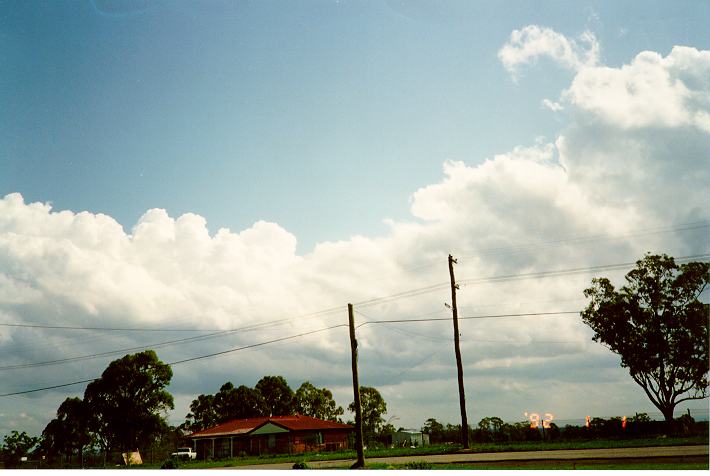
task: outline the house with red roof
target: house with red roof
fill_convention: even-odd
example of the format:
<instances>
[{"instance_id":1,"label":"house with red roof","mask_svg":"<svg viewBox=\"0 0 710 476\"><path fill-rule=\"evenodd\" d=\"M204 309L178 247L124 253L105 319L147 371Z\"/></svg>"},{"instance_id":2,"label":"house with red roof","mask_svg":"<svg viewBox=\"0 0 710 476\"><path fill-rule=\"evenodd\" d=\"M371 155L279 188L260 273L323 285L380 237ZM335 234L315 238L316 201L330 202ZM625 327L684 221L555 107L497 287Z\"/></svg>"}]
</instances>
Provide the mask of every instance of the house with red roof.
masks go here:
<instances>
[{"instance_id":1,"label":"house with red roof","mask_svg":"<svg viewBox=\"0 0 710 476\"><path fill-rule=\"evenodd\" d=\"M331 451L349 448L354 428L350 425L299 415L283 416L260 417L232 420L208 429L201 430L189 435L199 459L215 458L213 459L229 458L247 454L251 455L272 454L290 454L311 451Z\"/></svg>"}]
</instances>

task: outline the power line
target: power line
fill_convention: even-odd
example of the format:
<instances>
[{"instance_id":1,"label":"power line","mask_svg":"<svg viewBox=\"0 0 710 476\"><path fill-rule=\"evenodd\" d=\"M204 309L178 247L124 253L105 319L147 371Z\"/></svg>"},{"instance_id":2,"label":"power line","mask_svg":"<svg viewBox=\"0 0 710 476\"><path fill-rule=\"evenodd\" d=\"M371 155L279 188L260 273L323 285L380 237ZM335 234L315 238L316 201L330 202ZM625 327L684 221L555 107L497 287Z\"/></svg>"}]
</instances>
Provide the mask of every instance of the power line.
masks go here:
<instances>
[{"instance_id":1,"label":"power line","mask_svg":"<svg viewBox=\"0 0 710 476\"><path fill-rule=\"evenodd\" d=\"M434 342L452 342L454 338L439 336L433 336L421 334L392 327L392 328L385 327L385 330L398 333L402 335L421 338Z\"/></svg>"},{"instance_id":2,"label":"power line","mask_svg":"<svg viewBox=\"0 0 710 476\"><path fill-rule=\"evenodd\" d=\"M529 273L524 273L476 278L470 278L458 281L464 285L512 280L563 276L594 271L622 269L637 264L633 262L559 270L552 270ZM110 327L62 326L39 324L0 323L0 326L11 327L74 330L107 331L163 332L216 332L210 335L228 334L233 332L245 330L246 327L223 330L215 329L177 329L125 327L126 328ZM442 282L419 288L404 291L385 296L373 298L353 304L359 307L365 307L390 301L419 295L448 287L450 283ZM272 325L297 319L341 311L340 306L311 313L253 325L252 328ZM675 261L680 263L696 259L710 259L710 254L701 254L675 258ZM162 345L159 343L151 345Z\"/></svg>"},{"instance_id":3,"label":"power line","mask_svg":"<svg viewBox=\"0 0 710 476\"><path fill-rule=\"evenodd\" d=\"M580 311L558 311L556 312L544 312L528 313L506 314L484 315L458 317L461 320L496 318L519 317L544 316L578 315ZM438 321L450 321L450 318L416 318L414 319L396 319L372 320L359 324L356 328L369 324L407 323L435 322Z\"/></svg>"},{"instance_id":4,"label":"power line","mask_svg":"<svg viewBox=\"0 0 710 476\"><path fill-rule=\"evenodd\" d=\"M165 365L172 366L194 361L222 355L284 341L298 338L330 330L341 327L347 327L346 323L323 328L284 337L270 340L217 352L180 360L166 363ZM0 397L7 397L16 395L20 395L32 393L86 383L94 381L101 377L94 377L94 378L61 384L54 385L16 392L0 394Z\"/></svg>"},{"instance_id":5,"label":"power line","mask_svg":"<svg viewBox=\"0 0 710 476\"><path fill-rule=\"evenodd\" d=\"M34 389L4 394L0 394L0 397L7 397L11 396L27 394L47 390L59 388L67 387L84 383L92 382L98 379L99 377L83 380L67 383L55 385Z\"/></svg>"},{"instance_id":6,"label":"power line","mask_svg":"<svg viewBox=\"0 0 710 476\"><path fill-rule=\"evenodd\" d=\"M216 337L222 336L222 333L218 333L179 339L164 342L114 350L104 352L65 358L46 361L20 364L1 366L0 371L21 369L48 366L93 359L95 358L102 357L151 348L159 348L180 343L189 343Z\"/></svg>"},{"instance_id":7,"label":"power line","mask_svg":"<svg viewBox=\"0 0 710 476\"><path fill-rule=\"evenodd\" d=\"M577 340L575 341L551 341L531 340L489 339L467 338L462 337L462 340L466 342L484 343L517 344L524 344L528 345L543 344L559 344L563 345L570 344L581 344L588 343L588 341ZM431 336L395 328L385 328L385 330L395 332L406 336L422 338L434 342L453 342L452 338L440 336Z\"/></svg>"},{"instance_id":8,"label":"power line","mask_svg":"<svg viewBox=\"0 0 710 476\"><path fill-rule=\"evenodd\" d=\"M422 294L449 287L448 281L443 283L439 283L428 286L407 291L400 292L386 296L374 298L354 303L354 306L361 307L365 307L407 297L411 297Z\"/></svg>"},{"instance_id":9,"label":"power line","mask_svg":"<svg viewBox=\"0 0 710 476\"><path fill-rule=\"evenodd\" d=\"M132 327L98 327L76 326L68 326L28 323L30 324L10 323L0 323L0 327L38 328L43 329L74 330L99 331L144 332L212 332L225 333L243 330L245 327L228 329L200 328L189 329L183 328L154 328ZM277 323L331 313L343 310L339 307L335 307L311 313L290 317L253 325L254 327L271 325Z\"/></svg>"},{"instance_id":10,"label":"power line","mask_svg":"<svg viewBox=\"0 0 710 476\"><path fill-rule=\"evenodd\" d=\"M425 358L411 366L401 371L397 374L390 378L395 379L400 377L406 373L412 370L429 361L430 359L444 350L445 349L441 348L426 356Z\"/></svg>"},{"instance_id":11,"label":"power line","mask_svg":"<svg viewBox=\"0 0 710 476\"><path fill-rule=\"evenodd\" d=\"M231 349L181 360L168 363L168 365L174 365L212 357L238 351L254 348L273 343L285 341L334 329L342 327L349 327L345 324L341 324L332 326L285 337L271 340L259 343Z\"/></svg>"},{"instance_id":12,"label":"power line","mask_svg":"<svg viewBox=\"0 0 710 476\"><path fill-rule=\"evenodd\" d=\"M344 323L336 325L284 337L261 342L244 346L194 357L166 363L171 366L194 361L204 359L253 348L306 336L342 327L348 327ZM67 383L49 386L23 391L0 394L0 397L4 397L32 393L52 389L65 387L90 382L95 380L99 377ZM448 319L429 318L431 319L406 320L389 320L369 321L360 325L359 327L365 324L372 323L401 322L418 322L448 320ZM460 319L468 319L494 317L501 317L557 314L555 313L527 313L529 314L486 316L475 316L463 317Z\"/></svg>"},{"instance_id":13,"label":"power line","mask_svg":"<svg viewBox=\"0 0 710 476\"><path fill-rule=\"evenodd\" d=\"M540 278L554 277L591 272L624 269L636 265L636 261L624 263L577 268L561 270L555 270L527 273L523 273L488 277L484 278L474 278L466 279L459 281L465 284L471 284L506 281L521 279ZM710 259L710 254L695 255L680 257L674 259L677 264L696 259Z\"/></svg>"},{"instance_id":14,"label":"power line","mask_svg":"<svg viewBox=\"0 0 710 476\"><path fill-rule=\"evenodd\" d=\"M0 367L0 370L47 365L51 365L68 361L93 358L121 352L170 345L182 342L197 341L248 329L254 329L300 318L326 314L342 310L338 307L299 316L277 320L236 329L228 330L206 335L174 340L156 344L96 354L40 363L22 364L15 366ZM617 269L634 265L634 263L626 263L565 270L548 271L463 280L469 283L487 282L540 277L560 276L564 273L576 273L603 270ZM172 362L167 365L173 365L207 358L296 338L340 327L346 327L345 323L316 330L250 345ZM391 295L360 302L358 306L363 307L405 297L409 297L449 286L449 283L440 283ZM578 314L578 311L561 311L557 312L549 312L464 316L459 319L474 319L565 315ZM360 324L358 328L368 324L404 323L423 322L448 321L448 317L447 318L407 319L373 320ZM24 394L85 383L96 379L90 379L25 391L5 394L0 394L1 397ZM676 262L710 258L710 254L702 254L675 258ZM86 328L83 330L106 330L119 328ZM137 327L130 330L139 330ZM120 330L128 330L127 327Z\"/></svg>"},{"instance_id":15,"label":"power line","mask_svg":"<svg viewBox=\"0 0 710 476\"><path fill-rule=\"evenodd\" d=\"M557 270L550 270L531 273L523 273L506 275L492 276L480 278L470 278L458 280L459 284L466 285L493 282L498 282L522 279L555 277L562 276L607 270L624 269L635 265L636 262L623 263ZM367 307L404 298L412 297L423 294L450 287L450 282L440 282L423 287L396 293L380 297L376 297L355 303L353 304L358 307ZM710 254L706 253L675 258L675 263L681 263L697 259L710 259Z\"/></svg>"},{"instance_id":16,"label":"power line","mask_svg":"<svg viewBox=\"0 0 710 476\"><path fill-rule=\"evenodd\" d=\"M222 337L239 332L258 330L270 326L278 324L298 318L320 315L343 310L339 308L334 308L300 316L271 321L213 333L209 334L165 341L156 343L119 349L98 353L40 362L27 363L4 366L0 366L0 371L21 369L57 365L67 363L93 359L95 358L152 348L160 348L178 344L192 343L204 340Z\"/></svg>"},{"instance_id":17,"label":"power line","mask_svg":"<svg viewBox=\"0 0 710 476\"><path fill-rule=\"evenodd\" d=\"M451 318L432 318L428 319L416 318L397 320L376 319L356 309L355 312L366 318L366 322L359 324L356 329L370 323L379 324L412 323L444 321L449 321ZM579 314L579 311L557 311L559 312L541 313L543 312L529 313L505 314L483 315L459 317L459 319L479 319L492 318L515 317L552 316L571 314ZM583 343L586 341L540 341L536 340L532 341L494 340L481 339L464 339L468 342L528 344L574 344ZM394 331L404 335L423 338L429 340L450 342L454 339L447 337L435 337L395 328L387 328L387 330ZM442 313L442 311L425 314L420 317Z\"/></svg>"},{"instance_id":18,"label":"power line","mask_svg":"<svg viewBox=\"0 0 710 476\"><path fill-rule=\"evenodd\" d=\"M338 307L324 310L304 315L276 320L250 326L217 332L212 334L203 335L134 347L114 350L106 352L50 361L22 364L0 367L0 371L44 366L84 360L126 352L155 347L163 347L180 343L194 342L218 337L245 330L252 330L300 318L326 314L342 310ZM558 270L497 276L482 278L464 279L459 282L466 284L474 284L486 282L497 282L518 279L528 279L538 277L553 277L604 270L620 269L632 266L636 262L624 263L563 270ZM449 283L440 283L379 298L375 298L357 303L356 306L363 307L381 303L387 300L394 300L426 293L449 286ZM563 312L539 313L505 314L460 317L460 319L477 319L572 314L578 314L577 310ZM360 324L357 328L367 324L448 321L447 317L436 319L408 319L371 321ZM703 254L675 258L676 263L698 259L710 258L710 254ZM85 328L90 330L100 329L107 330L112 328ZM139 328L130 328L135 331Z\"/></svg>"},{"instance_id":19,"label":"power line","mask_svg":"<svg viewBox=\"0 0 710 476\"><path fill-rule=\"evenodd\" d=\"M706 219L697 221L679 224L672 226L644 228L633 230L627 234L613 236L603 234L555 239L553 240L533 242L514 245L489 248L469 249L459 249L459 257L463 259L482 256L501 255L511 254L541 248L550 248L559 246L563 244L581 244L592 243L596 241L607 241L678 232L698 230L710 227L710 220ZM441 253L436 256L419 264L415 264L401 268L401 272L413 271L431 267L438 264L446 258L446 253Z\"/></svg>"},{"instance_id":20,"label":"power line","mask_svg":"<svg viewBox=\"0 0 710 476\"><path fill-rule=\"evenodd\" d=\"M96 331L147 332L196 332L225 331L224 329L186 329L152 328L135 328L101 327L68 326L49 325L37 324L1 323L0 323L0 327L32 328L45 329L68 330Z\"/></svg>"}]
</instances>

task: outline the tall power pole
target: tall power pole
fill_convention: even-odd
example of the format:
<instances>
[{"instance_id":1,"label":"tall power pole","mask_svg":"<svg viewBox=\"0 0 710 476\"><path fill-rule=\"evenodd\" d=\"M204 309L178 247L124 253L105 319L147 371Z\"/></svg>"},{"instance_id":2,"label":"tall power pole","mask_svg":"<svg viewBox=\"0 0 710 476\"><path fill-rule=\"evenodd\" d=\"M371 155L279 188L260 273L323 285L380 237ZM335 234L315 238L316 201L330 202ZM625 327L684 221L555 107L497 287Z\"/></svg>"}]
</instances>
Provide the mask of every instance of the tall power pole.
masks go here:
<instances>
[{"instance_id":1,"label":"tall power pole","mask_svg":"<svg viewBox=\"0 0 710 476\"><path fill-rule=\"evenodd\" d=\"M449 253L448 262L451 285L452 305L454 336L454 343L457 366L458 382L461 417L461 441L464 449L469 449L468 432L468 427L465 402L465 393L463 377L463 371L459 339L458 314L457 310L456 293L458 286L455 281L453 265L458 262Z\"/></svg>"},{"instance_id":2,"label":"tall power pole","mask_svg":"<svg viewBox=\"0 0 710 476\"><path fill-rule=\"evenodd\" d=\"M363 437L362 414L358 370L357 361L358 357L357 346L357 341L355 337L355 331L353 305L349 303L348 308L349 326L351 350L352 368L352 375L354 396L355 412L355 422L356 428L355 441L357 456L357 461L353 464L351 468L364 468L365 464L364 457Z\"/></svg>"}]
</instances>

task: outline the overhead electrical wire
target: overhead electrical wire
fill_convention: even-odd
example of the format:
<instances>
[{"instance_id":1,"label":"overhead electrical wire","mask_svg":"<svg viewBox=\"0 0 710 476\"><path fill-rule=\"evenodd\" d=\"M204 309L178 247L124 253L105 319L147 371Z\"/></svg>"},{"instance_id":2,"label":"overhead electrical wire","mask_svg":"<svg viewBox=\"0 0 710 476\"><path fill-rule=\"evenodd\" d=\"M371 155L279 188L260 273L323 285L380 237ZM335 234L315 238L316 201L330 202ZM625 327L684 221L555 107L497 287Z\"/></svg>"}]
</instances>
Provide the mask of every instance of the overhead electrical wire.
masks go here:
<instances>
[{"instance_id":1,"label":"overhead electrical wire","mask_svg":"<svg viewBox=\"0 0 710 476\"><path fill-rule=\"evenodd\" d=\"M538 340L523 340L519 341L507 339L503 340L497 339L474 339L464 338L464 342L478 342L502 344L583 344L587 341L574 340L576 341L566 340L565 341L559 340L546 341ZM450 337L435 337L395 328L386 328L386 330L395 332L413 337L419 337L427 340L441 342L452 342L455 340ZM425 322L424 320L404 319L401 321L387 320L383 319L378 321L372 320L366 322L356 327L356 329L366 324L399 324L413 322ZM516 314L508 314L489 317L511 317L516 316L525 317L529 315L541 315L542 313L533 313L524 315ZM486 318L490 316L470 316L468 317L459 317L459 319ZM451 317L440 319L436 319L431 321L451 321ZM355 310L356 314L359 311ZM576 311L570 311L576 313Z\"/></svg>"},{"instance_id":2,"label":"overhead electrical wire","mask_svg":"<svg viewBox=\"0 0 710 476\"><path fill-rule=\"evenodd\" d=\"M189 337L142 345L85 355L45 361L2 366L0 366L0 371L48 366L93 359L95 358L152 348L160 348L172 345L190 343L227 336L236 333L263 329L263 328L290 321L297 318L310 317L334 312L335 310L342 311L341 307L326 310L290 318L286 318L217 332L203 335Z\"/></svg>"},{"instance_id":3,"label":"overhead electrical wire","mask_svg":"<svg viewBox=\"0 0 710 476\"><path fill-rule=\"evenodd\" d=\"M217 356L248 349L254 348L273 343L285 341L334 329L349 326L346 324L339 324L319 329L285 337L248 345L223 351L217 352L195 357L180 360L168 363L168 365L175 365L194 361Z\"/></svg>"},{"instance_id":4,"label":"overhead electrical wire","mask_svg":"<svg viewBox=\"0 0 710 476\"><path fill-rule=\"evenodd\" d=\"M634 266L636 262L622 263L576 268L557 270L552 270L529 273L524 273L476 278L466 278L457 280L457 283L464 286L474 284L517 280L521 279L542 278L565 276L600 271L604 271L628 268ZM354 306L363 307L367 307L384 303L404 298L412 297L423 294L450 287L450 282L441 282L420 288L404 291L381 297L377 297L354 303ZM710 253L700 254L675 258L676 263L681 263L698 259L710 259Z\"/></svg>"},{"instance_id":5,"label":"overhead electrical wire","mask_svg":"<svg viewBox=\"0 0 710 476\"><path fill-rule=\"evenodd\" d=\"M524 279L554 277L598 271L622 269L635 265L636 262L623 263L557 270L553 270L476 278L466 278L457 280L458 285L463 285ZM207 332L216 331L215 335L244 330L244 327L224 330L214 329L187 329L124 327L96 327L74 326L62 326L43 324L0 323L0 326L11 327L74 330L109 331L162 332ZM436 290L450 287L450 282L442 282L419 288L403 291L389 295L372 298L354 303L354 306L364 307L431 292ZM311 313L253 325L254 328L310 317L342 311L342 307L335 307ZM710 253L675 258L676 262L681 263L697 259L710 259Z\"/></svg>"},{"instance_id":6,"label":"overhead electrical wire","mask_svg":"<svg viewBox=\"0 0 710 476\"><path fill-rule=\"evenodd\" d=\"M331 326L284 337L269 340L253 344L180 360L169 362L165 365L175 365L227 354L239 351L253 348L306 336L342 327L349 327L346 323ZM460 320L505 317L517 317L540 316L559 315L572 313L577 314L577 311L563 311L561 312L509 314L493 315L467 316L459 317ZM64 387L90 382L99 377L23 391L0 394L0 397L4 397L24 394ZM446 321L450 320L450 318L423 318L420 319L371 320L356 326L356 329L366 324L400 323ZM0 367L0 370L5 370L9 367L13 368L17 368L23 365L30 367L35 367L40 366L40 362L35 364L21 364L14 366ZM92 357L106 355L106 353L92 355ZM51 365L60 361L47 363L44 365ZM68 361L72 359L60 359ZM140 349L146 348L141 345Z\"/></svg>"},{"instance_id":7,"label":"overhead electrical wire","mask_svg":"<svg viewBox=\"0 0 710 476\"><path fill-rule=\"evenodd\" d=\"M267 327L273 327L298 319L305 319L318 316L342 311L342 307L334 307L286 318L254 324L237 328L225 329L209 334L148 344L138 347L134 346L127 348L117 349L103 353L99 355L93 354L68 359L71 360L87 360L96 357L141 349L141 348L162 347L173 345L195 342L204 340L229 336L237 332L244 332L258 330ZM73 330L89 330L95 333L103 331L142 331L147 328L125 328L101 327L60 326L56 326ZM30 324L14 324L13 327L44 327L44 325ZM78 340L79 344L97 339L101 340L101 337L96 337L88 340L82 339ZM18 347L0 347L3 352L7 352L11 349L15 349ZM72 347L76 347L77 339L72 339L68 341ZM198 331L205 331L209 333L210 329L192 329L193 332ZM166 329L166 332L172 332L177 329ZM60 348L66 346L60 345L52 348ZM55 361L45 361L49 364L53 364ZM44 362L37 362L33 364L41 364ZM59 359L60 363L65 359ZM20 349L25 348L28 346L20 347ZM50 328L54 326L46 325ZM0 366L0 371L3 370Z\"/></svg>"},{"instance_id":8,"label":"overhead electrical wire","mask_svg":"<svg viewBox=\"0 0 710 476\"><path fill-rule=\"evenodd\" d=\"M50 361L39 362L0 367L0 371L52 365L89 359L147 348L163 347L176 344L194 342L228 335L236 332L256 329L300 318L326 314L342 310L340 306L299 316L281 319L239 328L221 331L210 334L121 349L94 354ZM557 270L468 279L459 280L459 284L473 284L521 279L564 276L571 274L586 273L592 271L621 269L633 266L635 262L624 263L563 270ZM354 305L360 307L365 307L402 298L430 292L434 290L450 286L450 283L440 283L431 286L405 291L387 296L359 302ZM565 312L547 313L501 314L497 315L473 316L460 317L461 320L503 317L514 317L569 314L577 314L577 311L563 311ZM440 318L438 319L414 319L375 321L368 322L373 324L389 322L426 322L448 320L448 318ZM675 262L682 262L697 259L705 259L710 258L710 254L703 254L680 257ZM367 324L367 322L359 325L358 327ZM130 328L137 331L139 328ZM102 328L106 329L118 329L116 328ZM94 330L98 328L90 328Z\"/></svg>"},{"instance_id":9,"label":"overhead electrical wire","mask_svg":"<svg viewBox=\"0 0 710 476\"><path fill-rule=\"evenodd\" d=\"M113 355L142 350L150 348L159 348L176 344L193 342L222 336L222 333L211 334L180 339L163 342L113 350L104 352L53 360L38 362L1 366L0 371L12 370L39 367L55 365L86 360Z\"/></svg>"},{"instance_id":10,"label":"overhead electrical wire","mask_svg":"<svg viewBox=\"0 0 710 476\"><path fill-rule=\"evenodd\" d=\"M204 328L194 328L190 329L182 328L155 328L133 327L100 327L78 326L67 326L30 323L26 324L18 323L0 323L0 327L38 328L43 329L74 330L100 331L143 332L208 332L225 333L244 330L245 327L226 329ZM338 311L342 311L342 307L335 307L304 314L251 325L254 327L267 326L279 323L333 313Z\"/></svg>"},{"instance_id":11,"label":"overhead electrical wire","mask_svg":"<svg viewBox=\"0 0 710 476\"><path fill-rule=\"evenodd\" d=\"M290 340L342 327L348 327L348 324L340 324L288 336L230 349L226 350L165 363L165 365L172 366L213 357L258 347L279 342ZM20 395L32 393L86 383L94 381L101 377L94 377L94 378L54 385L22 391L0 394L0 397L7 397L16 395Z\"/></svg>"},{"instance_id":12,"label":"overhead electrical wire","mask_svg":"<svg viewBox=\"0 0 710 476\"><path fill-rule=\"evenodd\" d=\"M130 328L106 327L67 326L38 324L1 323L0 322L0 327L36 328L41 329L72 330L101 331L141 332L195 332L226 331L223 329L181 329L159 328Z\"/></svg>"},{"instance_id":13,"label":"overhead electrical wire","mask_svg":"<svg viewBox=\"0 0 710 476\"><path fill-rule=\"evenodd\" d=\"M542 278L564 276L576 274L585 274L591 272L625 269L636 265L635 261L633 262L577 268L561 270L555 270L538 272L524 273L497 276L482 278L473 278L458 280L457 282L464 285L482 283L517 280L519 279ZM696 259L710 259L710 254L701 254L676 258L675 263L682 263Z\"/></svg>"},{"instance_id":14,"label":"overhead electrical wire","mask_svg":"<svg viewBox=\"0 0 710 476\"><path fill-rule=\"evenodd\" d=\"M557 270L480 278L463 279L458 282L466 284L474 284L486 282L497 282L510 280L549 277L603 270L622 269L634 265L636 262L624 263L563 270ZM19 364L15 366L0 367L0 371L12 368L18 368L22 365L29 366L51 365L61 362L92 358L126 351L156 347L183 342L201 340L244 330L246 328L237 328L209 334L128 349L123 349L104 353L32 364ZM304 336L340 327L346 327L345 323L316 330L250 345L172 362L167 365L174 365L216 356ZM354 304L359 307L365 307L407 297L419 295L450 286L449 282L434 284L426 287L405 291L382 297L369 299ZM560 311L556 312L507 314L468 316L458 317L462 320L496 318L565 315L578 314L578 311ZM340 306L300 316L271 321L246 327L257 328L301 318L341 311ZM450 318L428 318L426 319L407 319L373 320L360 324L357 328L367 324L430 322L448 320ZM96 380L90 379L25 391L1 394L0 397L11 396L80 384ZM695 259L710 259L710 254L700 254L675 258L678 263ZM87 328L84 330L119 330L119 328ZM141 330L138 328L120 328L121 331L132 330Z\"/></svg>"},{"instance_id":15,"label":"overhead electrical wire","mask_svg":"<svg viewBox=\"0 0 710 476\"><path fill-rule=\"evenodd\" d=\"M458 320L481 319L496 318L519 317L548 316L579 315L579 311L559 311L555 312L546 312L528 313L506 314L486 315L468 316L459 316ZM443 318L425 318L403 319L394 319L372 320L367 321L356 326L356 329L369 324L409 323L433 322L440 321L451 321L451 317L447 317Z\"/></svg>"},{"instance_id":16,"label":"overhead electrical wire","mask_svg":"<svg viewBox=\"0 0 710 476\"><path fill-rule=\"evenodd\" d=\"M21 395L43 391L48 390L66 387L92 382L98 379L99 377L93 378L55 385L23 391L0 394L0 397L8 397L17 395Z\"/></svg>"},{"instance_id":17,"label":"overhead electrical wire","mask_svg":"<svg viewBox=\"0 0 710 476\"><path fill-rule=\"evenodd\" d=\"M677 232L698 230L710 227L710 219L695 221L671 226L636 229L622 235L611 235L601 234L577 237L562 238L553 240L541 241L489 248L469 249L456 249L458 257L463 259L482 256L513 254L534 249L555 247L565 244L572 244L572 245L631 238L642 236L647 236ZM404 272L427 268L445 261L447 254L443 254L421 263L401 268Z\"/></svg>"}]
</instances>

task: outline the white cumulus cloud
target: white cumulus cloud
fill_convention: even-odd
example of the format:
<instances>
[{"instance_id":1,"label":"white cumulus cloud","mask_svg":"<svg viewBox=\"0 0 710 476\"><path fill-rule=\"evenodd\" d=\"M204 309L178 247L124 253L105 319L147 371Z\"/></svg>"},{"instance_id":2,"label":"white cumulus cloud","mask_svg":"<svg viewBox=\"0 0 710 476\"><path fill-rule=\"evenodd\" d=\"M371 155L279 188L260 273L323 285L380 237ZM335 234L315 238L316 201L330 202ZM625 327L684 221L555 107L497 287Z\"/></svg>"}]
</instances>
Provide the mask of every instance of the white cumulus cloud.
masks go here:
<instances>
[{"instance_id":1,"label":"white cumulus cloud","mask_svg":"<svg viewBox=\"0 0 710 476\"><path fill-rule=\"evenodd\" d=\"M638 54L630 64L617 68L599 66L586 68L578 73L569 89L564 94L565 99L581 110L589 112L594 118L625 129L648 127L669 127L692 126L710 134L710 52L688 47L674 47L668 56L664 57L655 52L647 51Z\"/></svg>"},{"instance_id":2,"label":"white cumulus cloud","mask_svg":"<svg viewBox=\"0 0 710 476\"><path fill-rule=\"evenodd\" d=\"M535 62L539 57L549 57L562 66L575 71L587 66L595 66L599 61L599 53L600 47L595 35L589 31L585 31L576 39L571 39L549 28L533 25L529 25L519 30L514 30L511 34L509 39L498 52L498 57L506 69L515 78L519 74L519 66Z\"/></svg>"}]
</instances>

